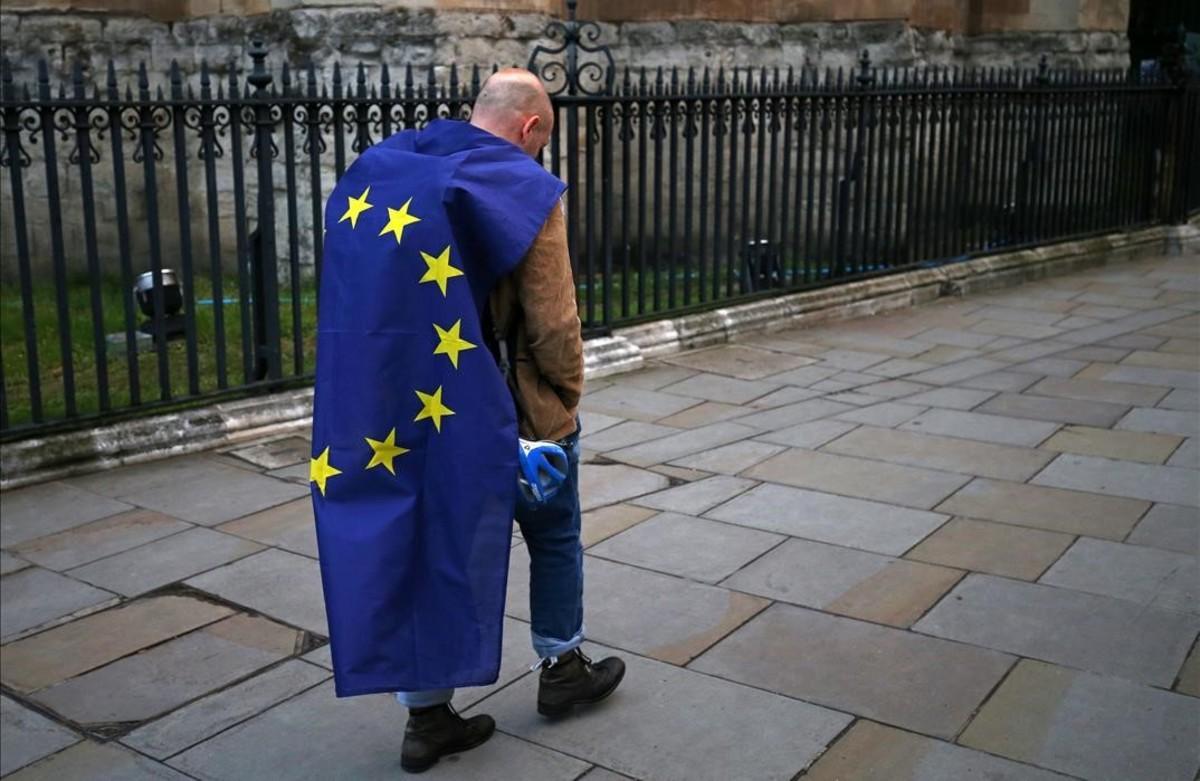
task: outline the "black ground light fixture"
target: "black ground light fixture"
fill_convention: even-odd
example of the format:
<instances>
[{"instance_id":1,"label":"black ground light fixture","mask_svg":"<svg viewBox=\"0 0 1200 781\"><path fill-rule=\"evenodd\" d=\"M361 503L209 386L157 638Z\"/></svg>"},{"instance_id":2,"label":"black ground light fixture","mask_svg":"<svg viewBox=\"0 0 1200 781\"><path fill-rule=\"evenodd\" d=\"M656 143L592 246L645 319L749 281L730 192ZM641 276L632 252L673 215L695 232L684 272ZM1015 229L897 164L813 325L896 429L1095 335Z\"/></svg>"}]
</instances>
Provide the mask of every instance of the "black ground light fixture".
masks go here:
<instances>
[{"instance_id":1,"label":"black ground light fixture","mask_svg":"<svg viewBox=\"0 0 1200 781\"><path fill-rule=\"evenodd\" d=\"M161 269L163 310L163 332L167 340L181 338L186 334L186 321L182 314L183 302L183 291L176 274L172 269ZM134 297L142 313L148 318L139 325L139 331L152 336L155 334L155 301L153 272L145 272L137 277L133 290Z\"/></svg>"}]
</instances>

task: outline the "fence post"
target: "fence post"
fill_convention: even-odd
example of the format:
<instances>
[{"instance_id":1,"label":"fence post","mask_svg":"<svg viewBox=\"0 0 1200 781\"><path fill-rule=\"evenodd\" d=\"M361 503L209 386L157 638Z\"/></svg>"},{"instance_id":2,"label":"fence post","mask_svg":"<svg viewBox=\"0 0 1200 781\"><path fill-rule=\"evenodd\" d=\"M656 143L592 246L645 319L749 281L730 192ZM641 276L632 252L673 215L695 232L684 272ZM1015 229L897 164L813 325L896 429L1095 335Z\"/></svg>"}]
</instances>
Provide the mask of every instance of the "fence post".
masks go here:
<instances>
[{"instance_id":1,"label":"fence post","mask_svg":"<svg viewBox=\"0 0 1200 781\"><path fill-rule=\"evenodd\" d=\"M249 51L254 67L247 80L255 89L254 100L255 129L254 152L257 162L258 176L257 237L252 250L257 261L255 271L261 296L255 296L256 325L261 324L261 332L256 327L255 342L256 379L278 379L282 377L280 346L279 293L275 235L273 168L274 144L273 140L274 122L270 100L273 93L268 90L273 78L265 63L267 48L261 40L252 41Z\"/></svg>"}]
</instances>

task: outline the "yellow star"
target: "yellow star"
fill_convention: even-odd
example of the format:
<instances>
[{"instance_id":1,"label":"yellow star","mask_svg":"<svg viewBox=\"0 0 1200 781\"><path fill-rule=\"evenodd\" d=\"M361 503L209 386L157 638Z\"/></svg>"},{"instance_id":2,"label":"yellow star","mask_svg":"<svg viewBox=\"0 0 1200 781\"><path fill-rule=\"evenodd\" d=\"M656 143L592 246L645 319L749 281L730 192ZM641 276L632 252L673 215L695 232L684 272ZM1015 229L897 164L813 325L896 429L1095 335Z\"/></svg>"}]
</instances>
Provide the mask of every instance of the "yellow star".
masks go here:
<instances>
[{"instance_id":1,"label":"yellow star","mask_svg":"<svg viewBox=\"0 0 1200 781\"><path fill-rule=\"evenodd\" d=\"M360 214L369 209L373 208L373 204L368 203L367 199L370 189L369 185L358 198L348 196L348 207L346 211L339 220L340 224L348 219L351 223L352 229L356 227L357 220Z\"/></svg>"},{"instance_id":2,"label":"yellow star","mask_svg":"<svg viewBox=\"0 0 1200 781\"><path fill-rule=\"evenodd\" d=\"M310 482L315 482L323 497L325 493L327 480L331 477L341 474L341 470L339 470L330 465L328 460L330 448L326 447L319 457L310 459Z\"/></svg>"},{"instance_id":3,"label":"yellow star","mask_svg":"<svg viewBox=\"0 0 1200 781\"><path fill-rule=\"evenodd\" d=\"M421 221L419 217L409 214L408 210L412 201L411 197L398 209L388 208L389 216L389 221L381 231L378 236L383 236L389 233L394 233L398 245L401 241L404 229L408 225Z\"/></svg>"},{"instance_id":4,"label":"yellow star","mask_svg":"<svg viewBox=\"0 0 1200 781\"><path fill-rule=\"evenodd\" d=\"M461 328L461 319L453 324L447 331L436 324L433 325L440 341L433 354L443 354L447 355L456 369L458 368L458 362L459 352L476 348L476 345L461 338L460 334Z\"/></svg>"},{"instance_id":5,"label":"yellow star","mask_svg":"<svg viewBox=\"0 0 1200 781\"><path fill-rule=\"evenodd\" d=\"M415 391L421 402L423 407L414 420L416 422L425 419L432 419L436 429L440 433L442 417L456 414L442 403L442 386L440 386L431 394L426 394L419 391Z\"/></svg>"},{"instance_id":6,"label":"yellow star","mask_svg":"<svg viewBox=\"0 0 1200 781\"><path fill-rule=\"evenodd\" d=\"M395 475L393 462L395 458L408 452L408 449L395 445L395 429L393 428L384 440L380 441L365 437L367 444L373 449L373 455L366 469L382 466L391 474Z\"/></svg>"},{"instance_id":7,"label":"yellow star","mask_svg":"<svg viewBox=\"0 0 1200 781\"><path fill-rule=\"evenodd\" d=\"M435 257L424 252L420 253L426 264L428 269L421 279L419 283L433 282L437 283L444 297L446 296L447 283L450 278L462 276L464 272L450 264L450 246L446 246L439 255Z\"/></svg>"}]
</instances>

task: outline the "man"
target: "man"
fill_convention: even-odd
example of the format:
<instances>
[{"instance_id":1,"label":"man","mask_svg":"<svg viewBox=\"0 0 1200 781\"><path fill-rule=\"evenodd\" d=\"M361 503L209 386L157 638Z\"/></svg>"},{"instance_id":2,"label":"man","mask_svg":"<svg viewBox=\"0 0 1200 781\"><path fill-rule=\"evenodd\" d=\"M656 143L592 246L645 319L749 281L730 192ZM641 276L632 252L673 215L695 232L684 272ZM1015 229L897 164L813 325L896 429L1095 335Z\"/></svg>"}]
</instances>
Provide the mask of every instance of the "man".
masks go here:
<instances>
[{"instance_id":1,"label":"man","mask_svg":"<svg viewBox=\"0 0 1200 781\"><path fill-rule=\"evenodd\" d=\"M410 713L402 749L402 767L420 773L444 755L478 746L495 731L490 716L461 719L449 705L455 686L488 684L496 680L511 519L515 513L531 558L531 638L541 666L537 708L550 717L610 695L624 675L624 664L614 657L594 664L578 650L583 640L577 408L583 382L582 346L560 201L563 185L533 161L554 130L550 102L539 80L527 71L511 69L492 74L476 99L471 124L438 120L424 130L399 133L360 156L330 197L319 316L312 476L324 586L338 696L392 690ZM570 466L560 491L542 504L515 492L517 433L526 439L560 441ZM385 201L388 217L374 214L368 210Z\"/></svg>"}]
</instances>

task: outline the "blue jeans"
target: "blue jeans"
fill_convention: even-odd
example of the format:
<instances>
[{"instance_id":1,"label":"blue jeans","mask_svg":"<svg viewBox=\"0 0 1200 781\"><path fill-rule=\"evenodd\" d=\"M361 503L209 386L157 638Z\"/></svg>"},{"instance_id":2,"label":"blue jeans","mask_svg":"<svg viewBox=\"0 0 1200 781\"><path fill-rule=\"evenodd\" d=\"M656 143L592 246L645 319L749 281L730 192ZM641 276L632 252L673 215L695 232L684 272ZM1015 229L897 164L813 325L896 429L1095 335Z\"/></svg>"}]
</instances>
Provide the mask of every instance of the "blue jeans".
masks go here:
<instances>
[{"instance_id":1,"label":"blue jeans","mask_svg":"<svg viewBox=\"0 0 1200 781\"><path fill-rule=\"evenodd\" d=\"M580 537L581 519L578 479L578 467L580 452L578 432L559 442L568 454L569 467L567 477L559 491L543 505L535 505L518 492L515 516L530 556L530 605L532 646L539 659L564 655L580 645L584 637L582 601L583 577L583 555ZM429 707L449 702L454 692L453 688L415 692L397 692L397 701L409 708Z\"/></svg>"}]
</instances>

